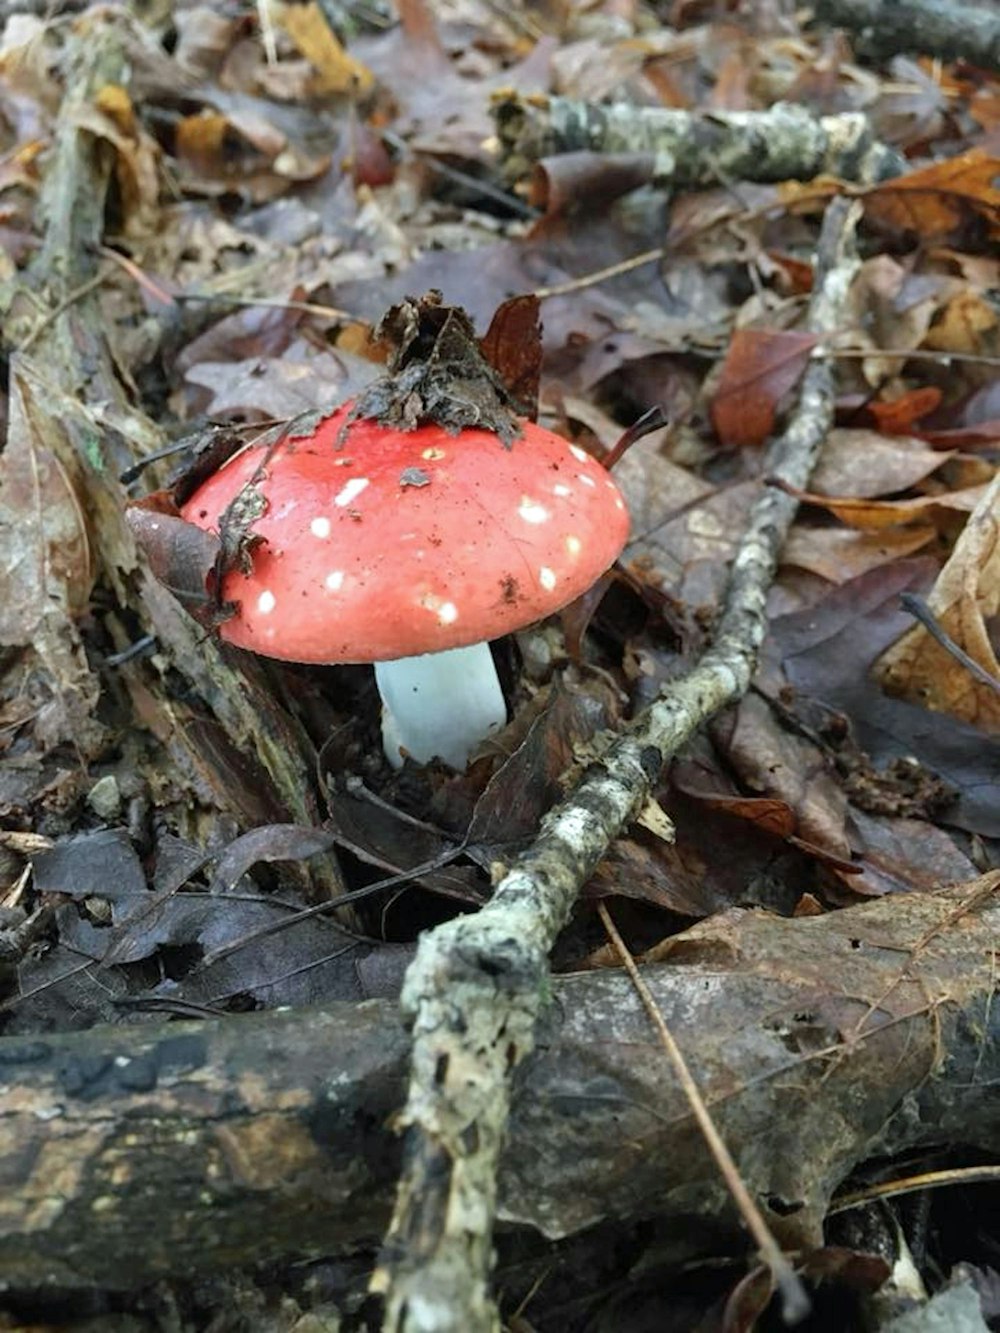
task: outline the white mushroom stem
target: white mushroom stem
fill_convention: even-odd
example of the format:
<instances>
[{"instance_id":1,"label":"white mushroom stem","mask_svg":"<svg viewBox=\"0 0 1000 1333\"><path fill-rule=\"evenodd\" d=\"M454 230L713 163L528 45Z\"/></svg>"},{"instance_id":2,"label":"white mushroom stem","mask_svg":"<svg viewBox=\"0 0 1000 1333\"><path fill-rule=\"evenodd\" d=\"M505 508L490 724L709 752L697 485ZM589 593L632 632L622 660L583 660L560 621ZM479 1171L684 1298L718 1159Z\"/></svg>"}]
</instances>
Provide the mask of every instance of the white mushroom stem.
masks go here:
<instances>
[{"instance_id":1,"label":"white mushroom stem","mask_svg":"<svg viewBox=\"0 0 1000 1333\"><path fill-rule=\"evenodd\" d=\"M488 642L481 642L470 646L374 664L376 681L383 703L382 733L385 753L391 765L401 767L407 755L423 765L436 756L457 770L464 768L473 749L488 735L506 725L506 706Z\"/></svg>"}]
</instances>

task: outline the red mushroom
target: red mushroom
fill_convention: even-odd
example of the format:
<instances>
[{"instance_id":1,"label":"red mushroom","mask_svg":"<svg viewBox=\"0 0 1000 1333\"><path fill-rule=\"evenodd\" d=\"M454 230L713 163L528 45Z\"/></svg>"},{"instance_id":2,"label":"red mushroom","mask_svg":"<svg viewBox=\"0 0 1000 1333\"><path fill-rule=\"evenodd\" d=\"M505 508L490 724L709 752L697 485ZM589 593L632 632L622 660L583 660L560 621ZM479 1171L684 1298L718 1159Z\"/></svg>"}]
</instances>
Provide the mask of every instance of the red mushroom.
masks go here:
<instances>
[{"instance_id":1,"label":"red mushroom","mask_svg":"<svg viewBox=\"0 0 1000 1333\"><path fill-rule=\"evenodd\" d=\"M217 531L234 501L246 518L247 560L224 576L220 597L237 611L220 625L221 636L238 646L277 658L308 663L373 663L384 706L383 733L388 758L398 767L404 753L423 763L437 756L456 768L464 766L472 748L506 721L506 708L487 642L558 610L585 591L618 558L630 526L624 500L609 474L582 449L529 422L521 422L521 437L506 449L489 430L465 429L450 433L435 423L404 431L366 418L353 420L350 403L320 422L313 434L241 451L195 491L181 510L185 520Z\"/></svg>"}]
</instances>

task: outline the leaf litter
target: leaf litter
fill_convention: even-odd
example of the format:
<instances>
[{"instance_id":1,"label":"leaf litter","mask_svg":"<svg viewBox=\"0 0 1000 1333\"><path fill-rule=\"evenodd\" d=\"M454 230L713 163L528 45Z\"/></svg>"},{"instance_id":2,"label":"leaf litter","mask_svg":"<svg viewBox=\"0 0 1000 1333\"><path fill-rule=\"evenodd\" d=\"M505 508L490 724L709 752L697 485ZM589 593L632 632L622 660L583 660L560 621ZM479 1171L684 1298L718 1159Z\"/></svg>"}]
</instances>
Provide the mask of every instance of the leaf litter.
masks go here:
<instances>
[{"instance_id":1,"label":"leaf litter","mask_svg":"<svg viewBox=\"0 0 1000 1333\"><path fill-rule=\"evenodd\" d=\"M11 377L2 388L6 443L0 462L0 815L8 834L43 836L47 846L0 857L5 908L17 925L41 907L46 927L5 974L7 1032L45 1031L142 1016L143 1004L220 1011L358 998L396 984L416 933L452 910L484 902L495 866L512 856L604 739L705 644L744 517L762 477L760 446L781 423L808 360L835 359L839 421L804 500L775 585L765 654L752 693L696 741L655 792L674 839L637 825L599 865L557 960L564 969L593 964L592 899L617 899L638 946L664 948L684 923L755 905L783 915L967 880L998 861L998 691L969 673L951 643L997 679L996 449L1000 436L995 73L899 56L886 71L855 59L848 36L714 17L678 4L672 25L648 22L647 6L511 15L475 2L439 13L413 0L383 23L373 7L335 29L325 5L281 5L267 42L252 18L185 5L122 27L130 74L106 78L82 104L75 129L101 144L108 165L104 218L64 308L48 303L36 262L49 224L39 193L72 74L69 25L26 14L9 16L0 41L0 294ZM223 453L288 418L356 396L382 371L367 332L392 304L436 289L466 310L516 397L599 459L641 414L659 408L668 426L636 442L614 468L634 518L630 547L599 596L497 650L512 719L460 775L439 766L386 771L368 673L249 661L185 618L208 600L217 549L175 516L176 489L216 444ZM776 184L723 179L667 192L646 156L552 151L535 163L499 159L493 94L619 100L680 110L761 111L784 98L821 115L860 111L905 169L871 187L823 178ZM801 327L819 215L843 188L863 197L866 250L848 324L824 345ZM115 390L61 336L74 321L113 340ZM920 597L947 641L913 620L900 595ZM536 347L522 314L528 297L540 300L545 335ZM130 534L139 526L163 591L144 576ZM106 806L91 798L109 780L122 797Z\"/></svg>"}]
</instances>

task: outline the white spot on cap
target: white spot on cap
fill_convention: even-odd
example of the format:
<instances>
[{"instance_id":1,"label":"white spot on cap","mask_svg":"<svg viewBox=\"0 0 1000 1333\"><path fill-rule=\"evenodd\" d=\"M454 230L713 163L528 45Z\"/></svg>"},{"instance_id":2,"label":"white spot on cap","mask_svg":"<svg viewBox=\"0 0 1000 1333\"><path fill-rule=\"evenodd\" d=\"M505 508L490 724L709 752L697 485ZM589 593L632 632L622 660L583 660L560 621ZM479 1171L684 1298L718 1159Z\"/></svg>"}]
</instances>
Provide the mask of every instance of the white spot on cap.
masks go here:
<instances>
[{"instance_id":1,"label":"white spot on cap","mask_svg":"<svg viewBox=\"0 0 1000 1333\"><path fill-rule=\"evenodd\" d=\"M585 450L572 443L569 447L572 454L579 462L584 462L589 461L589 456Z\"/></svg>"},{"instance_id":2,"label":"white spot on cap","mask_svg":"<svg viewBox=\"0 0 1000 1333\"><path fill-rule=\"evenodd\" d=\"M550 516L549 512L543 505L527 496L523 496L518 507L518 515L526 522L534 524L540 524L548 520Z\"/></svg>"},{"instance_id":3,"label":"white spot on cap","mask_svg":"<svg viewBox=\"0 0 1000 1333\"><path fill-rule=\"evenodd\" d=\"M578 480L583 484L591 488L596 488L596 483L593 478L580 472L577 476Z\"/></svg>"},{"instance_id":4,"label":"white spot on cap","mask_svg":"<svg viewBox=\"0 0 1000 1333\"><path fill-rule=\"evenodd\" d=\"M333 592L339 591L343 585L344 579L344 570L334 570L329 573L324 582L327 589Z\"/></svg>"},{"instance_id":5,"label":"white spot on cap","mask_svg":"<svg viewBox=\"0 0 1000 1333\"><path fill-rule=\"evenodd\" d=\"M265 615L270 613L274 610L276 603L276 598L272 591L268 590L264 590L258 597L257 606L258 612Z\"/></svg>"},{"instance_id":6,"label":"white spot on cap","mask_svg":"<svg viewBox=\"0 0 1000 1333\"><path fill-rule=\"evenodd\" d=\"M620 510L624 510L625 506L624 502L619 495L615 500L615 507Z\"/></svg>"},{"instance_id":7,"label":"white spot on cap","mask_svg":"<svg viewBox=\"0 0 1000 1333\"><path fill-rule=\"evenodd\" d=\"M419 605L435 614L442 625L450 625L458 619L458 610L453 602L443 600L435 594L425 594L419 600Z\"/></svg>"},{"instance_id":8,"label":"white spot on cap","mask_svg":"<svg viewBox=\"0 0 1000 1333\"><path fill-rule=\"evenodd\" d=\"M555 573L551 568L542 566L539 571L539 581L542 587L547 591L552 591L555 587L557 580Z\"/></svg>"},{"instance_id":9,"label":"white spot on cap","mask_svg":"<svg viewBox=\"0 0 1000 1333\"><path fill-rule=\"evenodd\" d=\"M582 541L577 535L568 535L565 540L566 550L573 556L579 555L582 549Z\"/></svg>"},{"instance_id":10,"label":"white spot on cap","mask_svg":"<svg viewBox=\"0 0 1000 1333\"><path fill-rule=\"evenodd\" d=\"M431 461L437 461L445 458L445 451L438 447L429 447L422 451L421 456L424 460Z\"/></svg>"},{"instance_id":11,"label":"white spot on cap","mask_svg":"<svg viewBox=\"0 0 1000 1333\"><path fill-rule=\"evenodd\" d=\"M348 507L370 484L370 480L366 478L353 478L343 486L333 501L339 507Z\"/></svg>"},{"instance_id":12,"label":"white spot on cap","mask_svg":"<svg viewBox=\"0 0 1000 1333\"><path fill-rule=\"evenodd\" d=\"M557 483L553 488L553 494L559 497L569 497L572 493L571 488L561 483Z\"/></svg>"},{"instance_id":13,"label":"white spot on cap","mask_svg":"<svg viewBox=\"0 0 1000 1333\"><path fill-rule=\"evenodd\" d=\"M609 478L606 482L607 487L612 490L616 490L616 485L614 481Z\"/></svg>"},{"instance_id":14,"label":"white spot on cap","mask_svg":"<svg viewBox=\"0 0 1000 1333\"><path fill-rule=\"evenodd\" d=\"M313 519L310 524L310 530L313 535L321 540L330 537L331 527L330 519L324 516L320 516Z\"/></svg>"}]
</instances>

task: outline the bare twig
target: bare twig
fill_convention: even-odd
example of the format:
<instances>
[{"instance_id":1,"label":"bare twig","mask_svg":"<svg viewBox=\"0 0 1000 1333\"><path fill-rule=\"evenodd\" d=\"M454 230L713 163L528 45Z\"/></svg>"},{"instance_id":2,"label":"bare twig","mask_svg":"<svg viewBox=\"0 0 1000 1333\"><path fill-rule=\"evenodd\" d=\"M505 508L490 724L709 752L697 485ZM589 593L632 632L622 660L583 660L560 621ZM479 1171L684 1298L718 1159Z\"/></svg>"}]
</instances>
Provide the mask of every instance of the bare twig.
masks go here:
<instances>
[{"instance_id":1,"label":"bare twig","mask_svg":"<svg viewBox=\"0 0 1000 1333\"><path fill-rule=\"evenodd\" d=\"M565 295L589 287L665 258L666 247L656 247L619 262L563 282L534 289L534 295L541 299Z\"/></svg>"},{"instance_id":2,"label":"bare twig","mask_svg":"<svg viewBox=\"0 0 1000 1333\"><path fill-rule=\"evenodd\" d=\"M873 1201L899 1197L907 1194L945 1187L962 1186L974 1183L993 1184L1000 1183L1000 1165L981 1165L976 1167L956 1168L925 1172L868 1185L861 1189L840 1195L830 1202L829 1214L834 1215Z\"/></svg>"},{"instance_id":3,"label":"bare twig","mask_svg":"<svg viewBox=\"0 0 1000 1333\"><path fill-rule=\"evenodd\" d=\"M664 764L707 718L742 695L748 687L764 632L767 593L798 502L782 488L766 485L755 504L733 566L725 604L713 645L687 676L673 682L588 771L570 796L546 816L534 844L499 878L492 901L476 915L456 919L423 936L404 984L403 1003L415 1026L410 1085L403 1123L407 1130L406 1161L382 1263L373 1283L387 1298L385 1328L393 1333L479 1333L499 1327L488 1289L498 1159L507 1123L511 1072L533 1047L535 1024L548 992L547 955L570 913L578 891L620 830L638 814ZM834 379L829 361L815 359L805 374L797 408L784 435L774 443L764 474L800 488L807 481L833 417ZM836 200L826 215L819 248L817 282L810 309L810 325L819 335L838 327L857 262L853 239L860 206Z\"/></svg>"}]
</instances>

